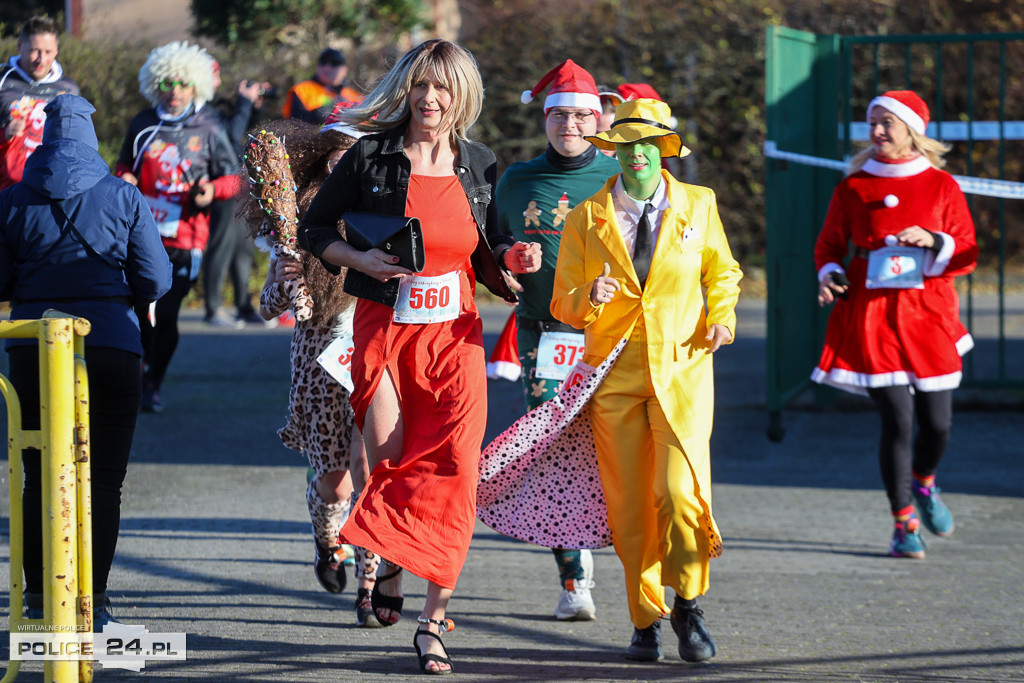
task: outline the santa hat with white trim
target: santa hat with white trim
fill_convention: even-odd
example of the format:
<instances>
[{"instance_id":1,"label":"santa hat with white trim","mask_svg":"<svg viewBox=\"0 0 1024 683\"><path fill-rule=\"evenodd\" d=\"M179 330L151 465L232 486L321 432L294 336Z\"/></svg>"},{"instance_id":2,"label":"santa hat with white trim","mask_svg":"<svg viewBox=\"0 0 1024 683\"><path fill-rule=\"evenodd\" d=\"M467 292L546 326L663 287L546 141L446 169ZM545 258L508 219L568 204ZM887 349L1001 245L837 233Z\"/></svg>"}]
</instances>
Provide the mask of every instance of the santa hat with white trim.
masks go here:
<instances>
[{"instance_id":1,"label":"santa hat with white trim","mask_svg":"<svg viewBox=\"0 0 1024 683\"><path fill-rule=\"evenodd\" d=\"M879 106L891 112L918 134L925 135L930 116L927 104L915 93L909 90L888 91L874 98L867 107L867 116L869 124L871 111L874 107Z\"/></svg>"},{"instance_id":2,"label":"santa hat with white trim","mask_svg":"<svg viewBox=\"0 0 1024 683\"><path fill-rule=\"evenodd\" d=\"M600 115L602 107L595 80L591 74L571 60L565 60L545 75L531 91L523 91L521 99L523 103L530 103L549 85L552 85L544 102L544 113L555 106L588 108Z\"/></svg>"}]
</instances>

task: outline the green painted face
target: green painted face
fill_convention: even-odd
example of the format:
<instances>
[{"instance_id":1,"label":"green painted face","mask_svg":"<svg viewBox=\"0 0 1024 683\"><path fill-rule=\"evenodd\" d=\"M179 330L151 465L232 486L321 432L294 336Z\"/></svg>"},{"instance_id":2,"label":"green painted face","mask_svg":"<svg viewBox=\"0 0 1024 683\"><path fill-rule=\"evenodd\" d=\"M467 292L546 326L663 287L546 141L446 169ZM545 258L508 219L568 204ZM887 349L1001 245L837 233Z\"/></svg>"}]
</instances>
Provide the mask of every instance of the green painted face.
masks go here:
<instances>
[{"instance_id":1,"label":"green painted face","mask_svg":"<svg viewBox=\"0 0 1024 683\"><path fill-rule=\"evenodd\" d=\"M653 138L645 138L635 142L616 145L616 157L622 169L623 184L628 195L637 200L645 200L651 197L657 189L661 179L661 152L657 145L653 143Z\"/></svg>"}]
</instances>

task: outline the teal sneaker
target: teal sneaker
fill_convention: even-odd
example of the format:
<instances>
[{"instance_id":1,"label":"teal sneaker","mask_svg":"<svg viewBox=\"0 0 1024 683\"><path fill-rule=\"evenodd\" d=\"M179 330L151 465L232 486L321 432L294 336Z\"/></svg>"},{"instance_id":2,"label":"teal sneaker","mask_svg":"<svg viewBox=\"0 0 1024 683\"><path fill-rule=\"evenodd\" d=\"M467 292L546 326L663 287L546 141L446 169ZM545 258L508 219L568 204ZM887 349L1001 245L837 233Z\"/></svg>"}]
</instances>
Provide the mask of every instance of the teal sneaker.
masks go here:
<instances>
[{"instance_id":1,"label":"teal sneaker","mask_svg":"<svg viewBox=\"0 0 1024 683\"><path fill-rule=\"evenodd\" d=\"M912 518L906 522L896 522L892 541L890 545L889 555L893 557L903 557L917 559L924 559L926 546L919 532L920 522L917 518Z\"/></svg>"},{"instance_id":2,"label":"teal sneaker","mask_svg":"<svg viewBox=\"0 0 1024 683\"><path fill-rule=\"evenodd\" d=\"M942 537L951 535L954 530L954 523L952 514L939 497L940 488L934 486L926 487L920 486L915 483L912 487L912 494L917 511L925 527L932 533Z\"/></svg>"}]
</instances>

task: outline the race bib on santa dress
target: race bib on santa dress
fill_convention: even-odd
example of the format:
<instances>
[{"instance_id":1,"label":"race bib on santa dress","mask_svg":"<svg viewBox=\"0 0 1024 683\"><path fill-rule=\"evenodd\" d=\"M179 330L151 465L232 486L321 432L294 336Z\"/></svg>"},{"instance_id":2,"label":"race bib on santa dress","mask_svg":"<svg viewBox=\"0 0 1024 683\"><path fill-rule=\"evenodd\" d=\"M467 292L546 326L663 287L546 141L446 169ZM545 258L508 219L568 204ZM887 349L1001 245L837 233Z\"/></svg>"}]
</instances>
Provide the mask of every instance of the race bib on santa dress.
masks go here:
<instances>
[{"instance_id":1,"label":"race bib on santa dress","mask_svg":"<svg viewBox=\"0 0 1024 683\"><path fill-rule=\"evenodd\" d=\"M354 351L354 341L351 334L336 338L320 355L316 360L327 372L347 390L351 393L354 389L351 374L351 364Z\"/></svg>"},{"instance_id":2,"label":"race bib on santa dress","mask_svg":"<svg viewBox=\"0 0 1024 683\"><path fill-rule=\"evenodd\" d=\"M425 324L449 321L458 318L461 310L460 289L460 270L438 276L430 277L408 276L401 279L398 298L393 318L396 323Z\"/></svg>"},{"instance_id":3,"label":"race bib on santa dress","mask_svg":"<svg viewBox=\"0 0 1024 683\"><path fill-rule=\"evenodd\" d=\"M925 249L918 247L907 247L896 246L882 248L869 252L866 288L871 289L887 288L906 289L923 289L923 270Z\"/></svg>"},{"instance_id":4,"label":"race bib on santa dress","mask_svg":"<svg viewBox=\"0 0 1024 683\"><path fill-rule=\"evenodd\" d=\"M174 239L177 235L182 211L182 207L165 197L153 197L144 195L158 228L160 235L165 238Z\"/></svg>"},{"instance_id":5,"label":"race bib on santa dress","mask_svg":"<svg viewBox=\"0 0 1024 683\"><path fill-rule=\"evenodd\" d=\"M570 371L583 356L585 344L583 333L559 332L544 331L541 335L537 352L537 363L535 373L536 377L561 381L568 375Z\"/></svg>"}]
</instances>

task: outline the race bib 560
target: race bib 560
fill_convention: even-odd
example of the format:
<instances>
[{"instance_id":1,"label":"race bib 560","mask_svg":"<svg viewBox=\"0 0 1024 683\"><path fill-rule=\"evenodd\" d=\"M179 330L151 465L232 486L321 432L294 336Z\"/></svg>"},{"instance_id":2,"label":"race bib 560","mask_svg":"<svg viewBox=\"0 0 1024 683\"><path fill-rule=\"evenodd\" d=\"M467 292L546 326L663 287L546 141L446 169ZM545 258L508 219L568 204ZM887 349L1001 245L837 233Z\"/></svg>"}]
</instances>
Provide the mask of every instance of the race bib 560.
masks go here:
<instances>
[{"instance_id":1,"label":"race bib 560","mask_svg":"<svg viewBox=\"0 0 1024 683\"><path fill-rule=\"evenodd\" d=\"M458 318L461 309L460 292L460 271L454 271L443 275L431 277L408 276L401 279L398 300L392 320L399 323L424 324L448 321Z\"/></svg>"}]
</instances>

